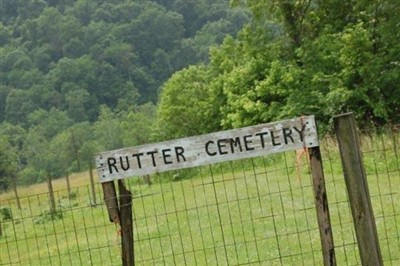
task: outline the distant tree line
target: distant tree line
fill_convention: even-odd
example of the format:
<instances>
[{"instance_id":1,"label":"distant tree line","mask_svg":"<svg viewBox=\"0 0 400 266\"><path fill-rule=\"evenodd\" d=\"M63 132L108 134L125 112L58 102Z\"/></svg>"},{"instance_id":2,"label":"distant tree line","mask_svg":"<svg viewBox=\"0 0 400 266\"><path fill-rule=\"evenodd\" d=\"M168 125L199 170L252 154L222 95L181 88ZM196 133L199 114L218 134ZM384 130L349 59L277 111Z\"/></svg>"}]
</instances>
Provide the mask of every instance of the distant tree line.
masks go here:
<instances>
[{"instance_id":1,"label":"distant tree line","mask_svg":"<svg viewBox=\"0 0 400 266\"><path fill-rule=\"evenodd\" d=\"M1 0L0 5L0 77L0 189L10 185L6 178L18 176L19 183L39 182L49 175L56 177L64 175L66 171L80 171L85 170L94 153L101 150L119 148L123 146L141 144L149 141L155 118L158 95L162 85L173 73L190 65L208 61L209 47L221 44L226 35L234 36L250 19L251 13L244 8L230 9L228 0L198 0L194 1L178 0L159 1L87 0Z\"/></svg>"}]
</instances>

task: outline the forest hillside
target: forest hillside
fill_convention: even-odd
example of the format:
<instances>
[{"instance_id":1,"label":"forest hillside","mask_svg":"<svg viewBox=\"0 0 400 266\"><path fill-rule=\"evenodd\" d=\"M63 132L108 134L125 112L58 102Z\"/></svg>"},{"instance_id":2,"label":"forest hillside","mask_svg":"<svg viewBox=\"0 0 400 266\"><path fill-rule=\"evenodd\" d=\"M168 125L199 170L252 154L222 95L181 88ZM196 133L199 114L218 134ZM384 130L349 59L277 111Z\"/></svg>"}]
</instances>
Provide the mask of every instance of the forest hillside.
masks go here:
<instances>
[{"instance_id":1,"label":"forest hillside","mask_svg":"<svg viewBox=\"0 0 400 266\"><path fill-rule=\"evenodd\" d=\"M228 0L202 0L190 1L182 0L134 1L112 0L1 0L0 5L1 16L0 33L0 151L0 189L9 186L8 176L17 177L20 183L29 183L41 181L48 175L55 177L64 175L66 171L80 171L86 169L97 151L144 143L149 141L155 118L159 92L163 83L174 73L190 65L208 62L209 47L221 44L226 35L234 36L250 19L251 13L244 8L230 9Z\"/></svg>"},{"instance_id":2,"label":"forest hillside","mask_svg":"<svg viewBox=\"0 0 400 266\"><path fill-rule=\"evenodd\" d=\"M396 0L371 1L281 0L252 1L232 0L163 0L145 1L111 0L1 0L0 5L1 13L0 38L0 189L7 189L11 178L17 178L20 184L39 182L46 178L63 176L66 172L79 171L92 167L93 154L100 151L273 121L286 118L312 114L316 116L321 132L329 132L333 115L350 111L355 112L360 128L400 123L400 2Z\"/></svg>"}]
</instances>

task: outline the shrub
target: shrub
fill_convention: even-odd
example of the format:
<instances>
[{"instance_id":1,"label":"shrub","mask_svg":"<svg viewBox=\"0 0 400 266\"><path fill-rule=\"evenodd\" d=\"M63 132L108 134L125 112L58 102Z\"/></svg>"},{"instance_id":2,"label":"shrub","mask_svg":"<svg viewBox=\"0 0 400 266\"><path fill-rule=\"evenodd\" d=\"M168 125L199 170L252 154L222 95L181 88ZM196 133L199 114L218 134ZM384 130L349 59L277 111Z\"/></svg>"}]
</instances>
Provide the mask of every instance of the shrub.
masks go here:
<instances>
[{"instance_id":1,"label":"shrub","mask_svg":"<svg viewBox=\"0 0 400 266\"><path fill-rule=\"evenodd\" d=\"M0 207L0 213L3 221L12 220L12 212L10 207Z\"/></svg>"}]
</instances>

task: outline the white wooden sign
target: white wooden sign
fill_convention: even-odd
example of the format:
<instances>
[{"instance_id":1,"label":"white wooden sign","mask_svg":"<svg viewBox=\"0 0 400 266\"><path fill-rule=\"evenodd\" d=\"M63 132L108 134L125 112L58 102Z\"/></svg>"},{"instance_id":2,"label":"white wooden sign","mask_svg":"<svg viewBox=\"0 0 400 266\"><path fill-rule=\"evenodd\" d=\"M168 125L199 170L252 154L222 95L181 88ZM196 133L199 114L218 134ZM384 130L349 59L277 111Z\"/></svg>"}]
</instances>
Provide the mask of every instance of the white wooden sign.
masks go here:
<instances>
[{"instance_id":1,"label":"white wooden sign","mask_svg":"<svg viewBox=\"0 0 400 266\"><path fill-rule=\"evenodd\" d=\"M186 168L221 162L253 157L292 150L315 147L319 145L316 126L314 116L305 116L299 118L247 127L168 141L122 149L103 152L99 154L95 157L100 182L104 182L136 176L140 176L154 173Z\"/></svg>"}]
</instances>

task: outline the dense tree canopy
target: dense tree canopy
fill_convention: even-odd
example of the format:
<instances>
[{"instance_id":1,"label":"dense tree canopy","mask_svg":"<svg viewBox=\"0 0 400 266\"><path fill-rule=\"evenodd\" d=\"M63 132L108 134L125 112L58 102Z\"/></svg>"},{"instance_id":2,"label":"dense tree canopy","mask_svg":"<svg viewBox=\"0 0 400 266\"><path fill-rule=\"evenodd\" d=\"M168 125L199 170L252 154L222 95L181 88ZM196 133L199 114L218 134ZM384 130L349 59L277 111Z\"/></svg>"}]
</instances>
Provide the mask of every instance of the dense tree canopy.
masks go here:
<instances>
[{"instance_id":1,"label":"dense tree canopy","mask_svg":"<svg viewBox=\"0 0 400 266\"><path fill-rule=\"evenodd\" d=\"M192 64L208 62L208 50L210 46L221 44L225 35L229 34L235 36L242 26L249 21L250 13L243 9L230 10L228 0L169 1L77 0L0 0L0 132L2 152L1 157L1 187L7 187L6 178L18 173L20 182L27 183L43 180L48 175L56 177L70 171L84 170L91 162L94 153L104 149L111 149L148 142L154 129L157 103L160 87L175 72ZM22 129L21 140L14 146L11 127ZM11 157L16 163L8 165Z\"/></svg>"},{"instance_id":2,"label":"dense tree canopy","mask_svg":"<svg viewBox=\"0 0 400 266\"><path fill-rule=\"evenodd\" d=\"M323 131L329 130L332 116L343 112L354 111L361 126L392 124L400 123L400 64L400 47L399 43L400 31L400 2L395 0L375 1L349 1L345 2L304 0L289 1L283 0L249 1L234 0L232 5L242 5L248 7L254 13L254 20L243 28L237 37L226 37L222 45L212 50L210 62L203 71L203 77L211 77L202 84L213 95L207 98L212 101L204 108L219 108L214 113L213 130L243 126L272 121L278 119L311 114L315 114ZM186 83L171 85L169 80L164 86L158 120L169 126L179 123L182 115L170 116L175 109L168 105L162 105L164 98L169 99L173 93L180 95L182 91L187 90L190 80L186 79ZM204 113L203 104L197 104L197 113ZM165 127L166 132L180 132L180 127L173 129ZM193 108L190 101L188 107L179 102L179 109ZM196 127L199 121L193 120L193 124L186 127ZM202 127L198 127L196 132L202 132ZM180 71L173 76L180 76ZM193 78L191 84L198 80Z\"/></svg>"}]
</instances>

